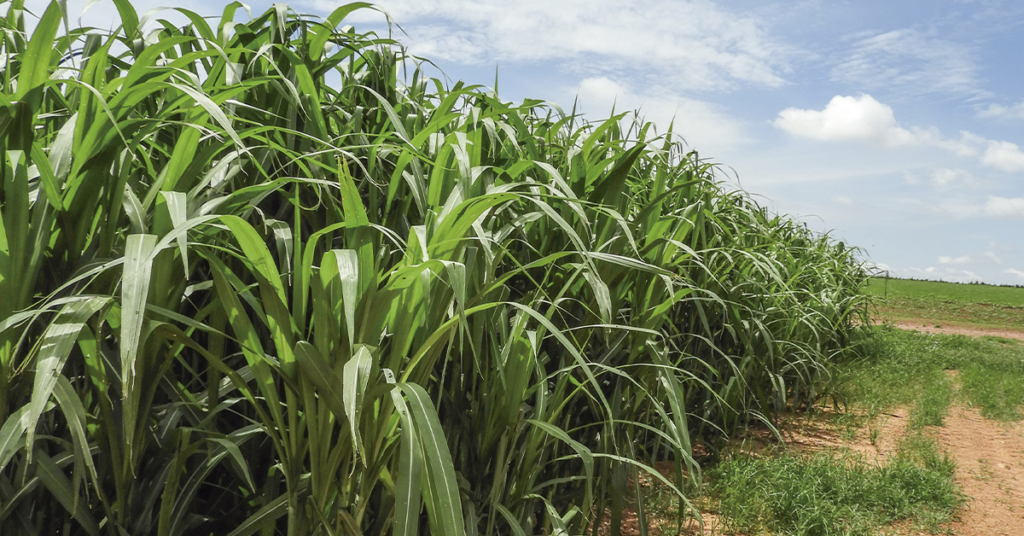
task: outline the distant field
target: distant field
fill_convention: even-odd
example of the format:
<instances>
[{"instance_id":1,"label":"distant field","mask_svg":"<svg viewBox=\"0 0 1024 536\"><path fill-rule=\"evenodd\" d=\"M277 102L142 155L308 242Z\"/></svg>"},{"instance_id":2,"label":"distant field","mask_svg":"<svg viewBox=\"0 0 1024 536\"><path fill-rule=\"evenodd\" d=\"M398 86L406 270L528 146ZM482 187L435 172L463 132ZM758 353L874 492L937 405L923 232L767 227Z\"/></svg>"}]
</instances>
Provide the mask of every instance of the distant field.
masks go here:
<instances>
[{"instance_id":1,"label":"distant field","mask_svg":"<svg viewBox=\"0 0 1024 536\"><path fill-rule=\"evenodd\" d=\"M941 282L898 279L889 279L887 284L885 278L871 278L866 292L871 295L881 296L885 295L887 285L889 297L923 298L961 302L1020 307L1024 307L1024 288L1006 287L987 285L971 285Z\"/></svg>"},{"instance_id":2,"label":"distant field","mask_svg":"<svg viewBox=\"0 0 1024 536\"><path fill-rule=\"evenodd\" d=\"M973 326L1024 331L1024 288L972 285L938 282L897 279L872 278L866 290L867 294L878 297L872 315L876 321L919 321L923 324L940 325Z\"/></svg>"}]
</instances>

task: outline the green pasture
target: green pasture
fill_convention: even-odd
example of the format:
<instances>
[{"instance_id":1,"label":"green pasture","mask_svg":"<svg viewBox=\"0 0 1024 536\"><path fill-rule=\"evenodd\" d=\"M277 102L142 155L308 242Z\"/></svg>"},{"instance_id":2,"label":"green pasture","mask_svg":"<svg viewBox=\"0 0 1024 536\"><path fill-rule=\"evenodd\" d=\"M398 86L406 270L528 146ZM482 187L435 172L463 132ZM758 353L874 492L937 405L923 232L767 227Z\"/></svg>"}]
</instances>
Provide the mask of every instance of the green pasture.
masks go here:
<instances>
[{"instance_id":1,"label":"green pasture","mask_svg":"<svg viewBox=\"0 0 1024 536\"><path fill-rule=\"evenodd\" d=\"M970 326L989 329L1019 331L1024 330L1024 288L974 284L960 284L944 282L890 279L870 278L865 293L873 298L868 313L877 321L904 321L917 322L925 326Z\"/></svg>"},{"instance_id":2,"label":"green pasture","mask_svg":"<svg viewBox=\"0 0 1024 536\"><path fill-rule=\"evenodd\" d=\"M886 296L890 298L906 298L925 299L970 304L982 304L1015 307L1024 307L1024 288L979 284L963 284L946 282L876 277L870 277L865 292L873 296Z\"/></svg>"}]
</instances>

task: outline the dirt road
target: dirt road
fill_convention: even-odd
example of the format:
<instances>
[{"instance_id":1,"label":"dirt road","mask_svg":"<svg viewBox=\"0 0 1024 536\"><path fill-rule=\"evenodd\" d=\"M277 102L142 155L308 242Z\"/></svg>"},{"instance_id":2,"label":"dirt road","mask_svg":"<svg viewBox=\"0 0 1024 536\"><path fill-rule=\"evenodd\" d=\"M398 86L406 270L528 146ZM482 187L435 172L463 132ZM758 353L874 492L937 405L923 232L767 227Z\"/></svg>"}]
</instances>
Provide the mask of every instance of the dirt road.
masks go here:
<instances>
[{"instance_id":1,"label":"dirt road","mask_svg":"<svg viewBox=\"0 0 1024 536\"><path fill-rule=\"evenodd\" d=\"M1024 535L1024 423L1002 423L983 418L976 408L953 407L945 420L945 425L931 430L941 447L955 459L957 464L956 480L969 499L957 522L950 527L955 534L966 536Z\"/></svg>"},{"instance_id":2,"label":"dirt road","mask_svg":"<svg viewBox=\"0 0 1024 536\"><path fill-rule=\"evenodd\" d=\"M908 319L906 320L897 320L892 324L897 328L935 334L963 335L975 337L980 336L993 336L1024 341L1024 327L1019 330L977 327L977 326L937 324L932 321L921 319ZM1021 534L1024 534L1023 528Z\"/></svg>"}]
</instances>

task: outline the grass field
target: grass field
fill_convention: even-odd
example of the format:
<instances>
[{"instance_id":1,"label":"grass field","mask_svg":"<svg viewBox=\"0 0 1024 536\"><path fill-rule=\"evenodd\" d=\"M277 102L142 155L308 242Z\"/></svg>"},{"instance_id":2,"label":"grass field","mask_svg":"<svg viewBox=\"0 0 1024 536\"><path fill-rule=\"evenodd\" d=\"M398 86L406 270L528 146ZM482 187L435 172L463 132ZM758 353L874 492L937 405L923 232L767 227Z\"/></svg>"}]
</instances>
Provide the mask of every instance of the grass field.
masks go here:
<instances>
[{"instance_id":1,"label":"grass field","mask_svg":"<svg viewBox=\"0 0 1024 536\"><path fill-rule=\"evenodd\" d=\"M940 425L947 406L957 400L980 409L983 416L1000 420L1020 420L1023 416L1020 409L1024 402L1024 342L994 337L973 338L957 335L931 335L877 326L865 340L864 358L844 366L843 396L852 408L867 410L869 415L898 406L910 406L923 416L917 419L924 425ZM960 389L954 397L952 383L946 371L959 371Z\"/></svg>"},{"instance_id":2,"label":"grass field","mask_svg":"<svg viewBox=\"0 0 1024 536\"><path fill-rule=\"evenodd\" d=\"M866 293L872 296L926 299L931 299L951 302L1016 307L1024 307L1024 288L978 284L962 284L945 282L873 277L868 282Z\"/></svg>"},{"instance_id":3,"label":"grass field","mask_svg":"<svg viewBox=\"0 0 1024 536\"><path fill-rule=\"evenodd\" d=\"M866 293L876 298L871 315L876 322L919 322L930 325L972 326L1019 331L1024 330L1024 288L1006 287L987 285L970 285L940 282L879 278L871 278L866 288Z\"/></svg>"}]
</instances>

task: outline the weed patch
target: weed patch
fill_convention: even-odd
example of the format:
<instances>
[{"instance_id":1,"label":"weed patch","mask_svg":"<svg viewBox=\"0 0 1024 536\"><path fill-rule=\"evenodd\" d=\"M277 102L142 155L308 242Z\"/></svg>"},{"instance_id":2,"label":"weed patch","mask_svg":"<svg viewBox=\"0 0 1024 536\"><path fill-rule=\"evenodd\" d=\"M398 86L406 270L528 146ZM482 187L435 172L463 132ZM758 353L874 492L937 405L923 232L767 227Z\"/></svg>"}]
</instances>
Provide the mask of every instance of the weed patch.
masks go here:
<instances>
[{"instance_id":1,"label":"weed patch","mask_svg":"<svg viewBox=\"0 0 1024 536\"><path fill-rule=\"evenodd\" d=\"M924 334L881 326L867 330L860 342L860 358L840 366L843 375L837 397L849 406L865 410L869 417L898 405L912 406L911 423L914 428L940 425L949 405L954 401L954 381L948 373L949 369L958 371L959 397L965 404L979 408L985 417L1003 420L1016 420L1022 418L1020 408L1024 403L1024 345L1018 341L996 337L972 338L959 335L942 335Z\"/></svg>"},{"instance_id":2,"label":"weed patch","mask_svg":"<svg viewBox=\"0 0 1024 536\"><path fill-rule=\"evenodd\" d=\"M737 457L723 462L710 472L710 491L717 501L717 511L730 529L749 534L776 533L813 536L831 534L876 534L879 529L896 521L908 520L933 532L949 519L963 500L953 481L955 464L938 450L935 444L922 434L915 434L902 444L898 456L881 466L869 463L863 457L847 452L836 456L824 452L807 455L785 453L757 458Z\"/></svg>"}]
</instances>

